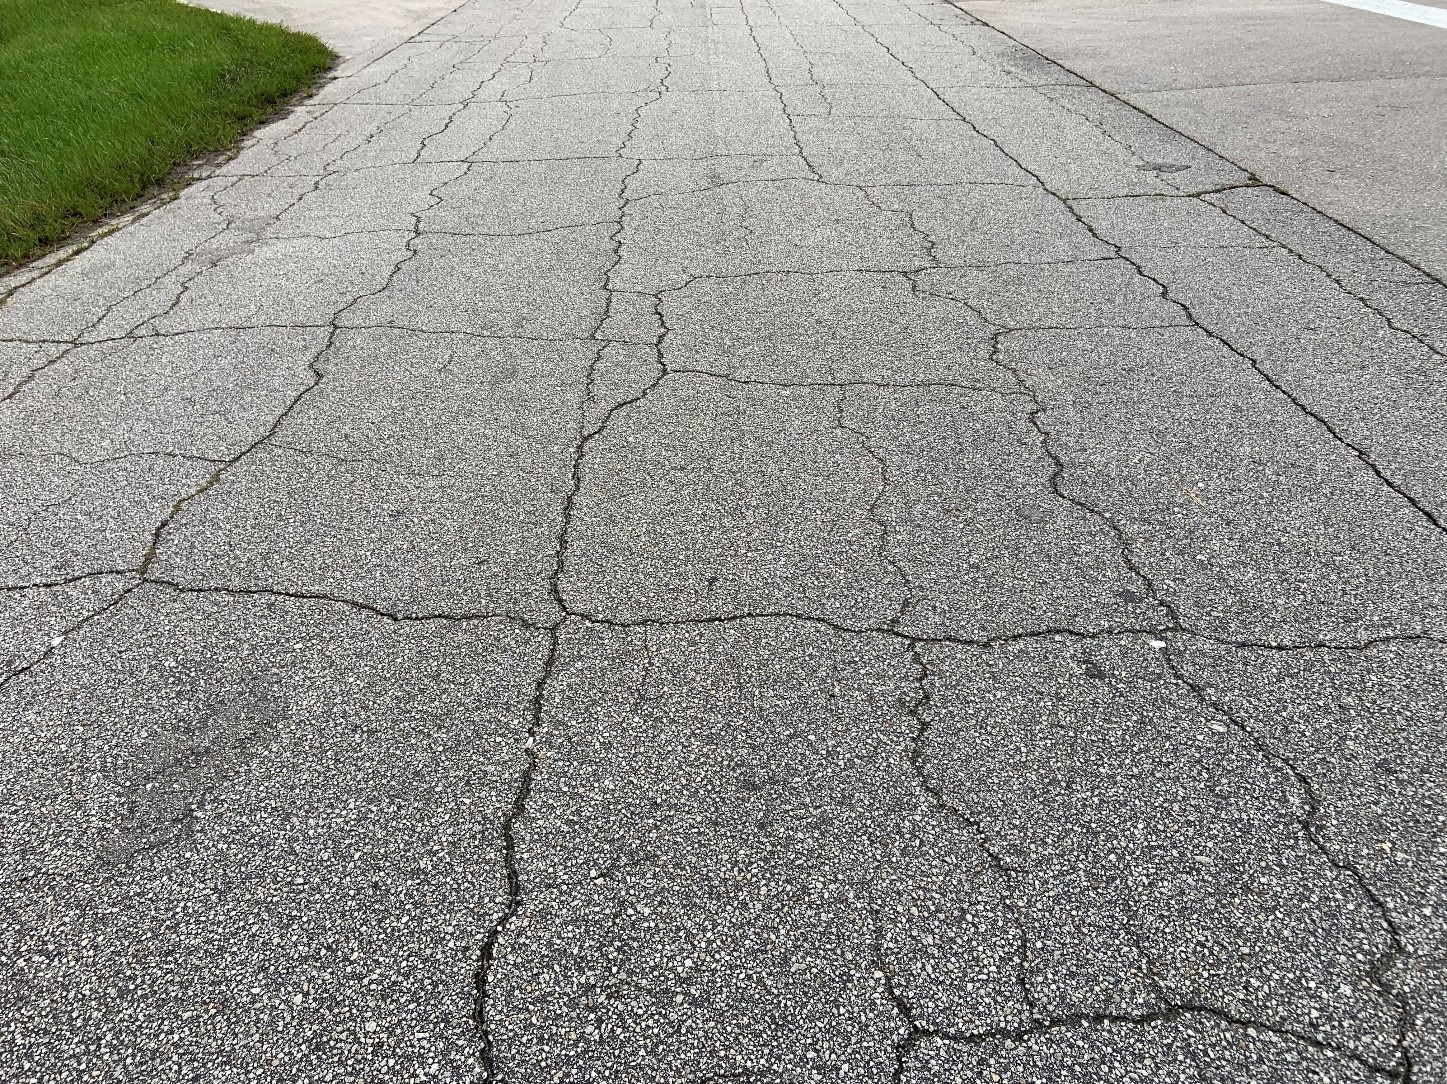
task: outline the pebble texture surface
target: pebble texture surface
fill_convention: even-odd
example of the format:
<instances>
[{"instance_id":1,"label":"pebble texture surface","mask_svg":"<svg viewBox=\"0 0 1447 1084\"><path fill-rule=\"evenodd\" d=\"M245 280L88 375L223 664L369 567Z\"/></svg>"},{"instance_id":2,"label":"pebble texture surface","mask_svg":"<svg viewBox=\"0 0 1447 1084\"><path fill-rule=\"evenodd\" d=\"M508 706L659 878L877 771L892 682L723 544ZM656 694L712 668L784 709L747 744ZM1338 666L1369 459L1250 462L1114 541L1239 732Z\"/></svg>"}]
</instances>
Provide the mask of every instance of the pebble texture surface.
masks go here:
<instances>
[{"instance_id":1,"label":"pebble texture surface","mask_svg":"<svg viewBox=\"0 0 1447 1084\"><path fill-rule=\"evenodd\" d=\"M1441 284L939 0L470 0L264 129L230 161L131 224L5 283L0 342L0 1081L305 1081L1327 1084L1447 1082L1447 292Z\"/></svg>"}]
</instances>

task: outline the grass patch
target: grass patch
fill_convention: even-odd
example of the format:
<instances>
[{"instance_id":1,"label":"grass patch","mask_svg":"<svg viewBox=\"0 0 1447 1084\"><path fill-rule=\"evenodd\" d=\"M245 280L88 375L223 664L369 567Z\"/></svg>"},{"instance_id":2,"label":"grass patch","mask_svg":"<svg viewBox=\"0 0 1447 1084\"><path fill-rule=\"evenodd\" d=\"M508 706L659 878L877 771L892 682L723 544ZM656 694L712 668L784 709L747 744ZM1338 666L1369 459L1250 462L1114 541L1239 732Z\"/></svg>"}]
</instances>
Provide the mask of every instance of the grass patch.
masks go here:
<instances>
[{"instance_id":1,"label":"grass patch","mask_svg":"<svg viewBox=\"0 0 1447 1084\"><path fill-rule=\"evenodd\" d=\"M0 0L0 268L20 261L65 238L78 227L136 199L181 164L230 145L294 93L312 84L334 56L318 39L266 24L184 5L174 0Z\"/></svg>"}]
</instances>

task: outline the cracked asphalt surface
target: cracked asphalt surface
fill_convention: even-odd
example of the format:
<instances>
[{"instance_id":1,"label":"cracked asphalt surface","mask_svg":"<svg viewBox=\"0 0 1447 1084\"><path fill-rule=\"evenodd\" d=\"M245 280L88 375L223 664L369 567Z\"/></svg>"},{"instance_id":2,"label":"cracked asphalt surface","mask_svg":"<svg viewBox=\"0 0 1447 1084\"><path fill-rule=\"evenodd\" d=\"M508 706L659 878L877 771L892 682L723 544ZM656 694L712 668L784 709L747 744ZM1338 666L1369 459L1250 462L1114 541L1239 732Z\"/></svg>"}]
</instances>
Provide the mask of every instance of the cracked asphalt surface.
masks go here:
<instances>
[{"instance_id":1,"label":"cracked asphalt surface","mask_svg":"<svg viewBox=\"0 0 1447 1084\"><path fill-rule=\"evenodd\" d=\"M1447 291L1440 283L940 0L471 0L377 60L336 80L175 198L68 257L12 277L1 313L0 864L0 1080L35 1081L1284 1082L1447 1082L1447 367Z\"/></svg>"}]
</instances>

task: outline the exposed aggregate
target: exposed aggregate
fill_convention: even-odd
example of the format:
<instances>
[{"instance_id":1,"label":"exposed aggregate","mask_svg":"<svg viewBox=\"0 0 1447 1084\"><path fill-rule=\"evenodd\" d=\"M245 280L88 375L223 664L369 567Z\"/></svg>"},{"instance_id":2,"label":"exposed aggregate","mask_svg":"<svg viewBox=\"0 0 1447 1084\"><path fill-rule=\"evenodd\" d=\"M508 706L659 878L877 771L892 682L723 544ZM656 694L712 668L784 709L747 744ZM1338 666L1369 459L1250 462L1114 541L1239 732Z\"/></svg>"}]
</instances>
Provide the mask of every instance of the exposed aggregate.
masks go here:
<instances>
[{"instance_id":1,"label":"exposed aggregate","mask_svg":"<svg viewBox=\"0 0 1447 1084\"><path fill-rule=\"evenodd\" d=\"M326 87L170 202L4 289L0 366L0 1079L17 1081L944 1082L1447 1083L1447 800L1447 288L941 0L469 0L418 34Z\"/></svg>"}]
</instances>

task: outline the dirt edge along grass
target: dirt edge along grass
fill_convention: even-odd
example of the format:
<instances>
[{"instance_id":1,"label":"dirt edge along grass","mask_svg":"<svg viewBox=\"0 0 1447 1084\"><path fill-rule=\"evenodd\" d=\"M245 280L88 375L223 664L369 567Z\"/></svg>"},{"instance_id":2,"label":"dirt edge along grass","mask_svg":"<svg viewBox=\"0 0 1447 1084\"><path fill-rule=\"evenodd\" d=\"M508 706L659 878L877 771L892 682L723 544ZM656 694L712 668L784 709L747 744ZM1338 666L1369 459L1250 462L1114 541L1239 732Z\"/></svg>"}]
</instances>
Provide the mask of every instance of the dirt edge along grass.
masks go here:
<instances>
[{"instance_id":1,"label":"dirt edge along grass","mask_svg":"<svg viewBox=\"0 0 1447 1084\"><path fill-rule=\"evenodd\" d=\"M336 58L317 38L248 19L184 5L176 0L0 0L0 270L22 263L69 237L77 228L131 204L183 163L229 147L297 94L313 87Z\"/></svg>"}]
</instances>

